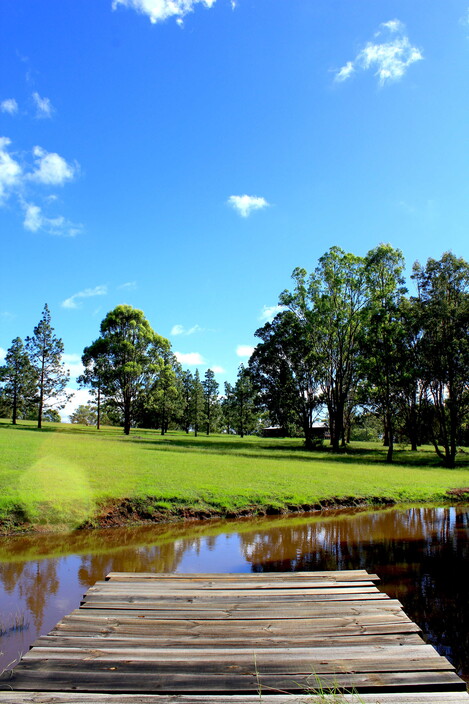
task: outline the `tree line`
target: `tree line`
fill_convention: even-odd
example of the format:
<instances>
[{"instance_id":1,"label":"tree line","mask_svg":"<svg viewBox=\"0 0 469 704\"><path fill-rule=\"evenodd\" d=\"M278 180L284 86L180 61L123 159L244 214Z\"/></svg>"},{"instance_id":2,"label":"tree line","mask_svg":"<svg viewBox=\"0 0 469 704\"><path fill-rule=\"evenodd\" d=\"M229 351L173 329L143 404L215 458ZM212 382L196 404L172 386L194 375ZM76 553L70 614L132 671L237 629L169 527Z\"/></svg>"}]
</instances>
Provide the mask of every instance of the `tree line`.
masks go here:
<instances>
[{"instance_id":1,"label":"tree line","mask_svg":"<svg viewBox=\"0 0 469 704\"><path fill-rule=\"evenodd\" d=\"M74 422L119 424L127 435L132 427L160 428L163 435L172 427L195 433L234 432L242 435L260 431L263 427L274 425L285 435L304 437L307 448L316 445L315 422L326 417L333 451L339 451L362 425L378 427L388 449L387 461L391 463L396 440L408 441L414 451L420 444L430 442L445 465L454 468L458 447L468 442L469 390L469 263L447 251L440 260L428 259L425 266L415 262L412 275L416 288L416 295L409 295L404 278L405 263L401 251L382 243L362 257L332 246L320 259L312 274L298 267L292 274L294 286L280 294L281 311L255 333L259 341L246 368L241 364L235 384L225 383L222 393L211 369L203 377L182 368L171 350L170 342L152 329L143 312L123 304L108 313L101 324L99 337L82 352L84 372L77 381L90 390L94 402L78 408L71 418ZM16 337L0 370L0 405L8 408L14 421L35 410L39 425L50 403L63 404L68 377L61 362L63 343L55 337L46 305L40 322L25 345Z\"/></svg>"}]
</instances>

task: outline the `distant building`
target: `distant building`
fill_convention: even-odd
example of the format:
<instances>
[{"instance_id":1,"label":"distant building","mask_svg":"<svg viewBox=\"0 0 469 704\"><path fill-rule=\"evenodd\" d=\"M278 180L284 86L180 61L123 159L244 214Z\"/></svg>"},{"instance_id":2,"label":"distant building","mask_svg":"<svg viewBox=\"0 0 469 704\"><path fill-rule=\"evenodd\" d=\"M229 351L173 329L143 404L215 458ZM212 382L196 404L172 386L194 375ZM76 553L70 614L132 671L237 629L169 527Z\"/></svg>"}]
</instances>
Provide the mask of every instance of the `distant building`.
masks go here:
<instances>
[{"instance_id":1,"label":"distant building","mask_svg":"<svg viewBox=\"0 0 469 704\"><path fill-rule=\"evenodd\" d=\"M311 438L326 439L330 438L329 427L327 423L323 421L317 421L313 423L311 431ZM288 435L284 428L280 426L270 426L262 429L262 437L287 437Z\"/></svg>"}]
</instances>

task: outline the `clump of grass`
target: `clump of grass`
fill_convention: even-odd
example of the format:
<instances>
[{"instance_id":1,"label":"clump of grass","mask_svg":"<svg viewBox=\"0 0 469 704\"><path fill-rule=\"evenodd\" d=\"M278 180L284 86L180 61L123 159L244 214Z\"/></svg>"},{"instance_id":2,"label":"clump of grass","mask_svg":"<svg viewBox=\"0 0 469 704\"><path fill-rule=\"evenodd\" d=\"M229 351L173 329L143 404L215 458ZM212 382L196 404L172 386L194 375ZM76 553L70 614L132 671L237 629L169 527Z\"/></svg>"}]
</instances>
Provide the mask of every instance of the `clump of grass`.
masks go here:
<instances>
[{"instance_id":1,"label":"clump of grass","mask_svg":"<svg viewBox=\"0 0 469 704\"><path fill-rule=\"evenodd\" d=\"M14 633L23 631L28 629L30 624L26 619L25 614L21 612L16 612L15 614L11 615L9 619L2 616L2 619L0 619L0 637L8 636Z\"/></svg>"}]
</instances>

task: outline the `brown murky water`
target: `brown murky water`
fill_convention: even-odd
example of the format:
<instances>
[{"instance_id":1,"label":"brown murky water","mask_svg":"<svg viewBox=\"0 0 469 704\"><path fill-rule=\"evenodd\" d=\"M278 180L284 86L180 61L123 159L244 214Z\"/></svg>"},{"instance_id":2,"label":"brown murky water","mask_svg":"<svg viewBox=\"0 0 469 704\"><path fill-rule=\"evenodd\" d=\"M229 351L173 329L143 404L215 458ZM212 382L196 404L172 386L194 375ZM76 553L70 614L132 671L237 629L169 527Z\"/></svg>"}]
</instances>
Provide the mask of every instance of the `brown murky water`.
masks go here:
<instances>
[{"instance_id":1,"label":"brown murky water","mask_svg":"<svg viewBox=\"0 0 469 704\"><path fill-rule=\"evenodd\" d=\"M422 628L425 638L454 663L462 676L469 680L469 511L468 506L453 508L418 508L366 511L339 511L300 517L201 522L150 527L75 532L67 535L39 535L2 539L0 546L0 640L0 671L16 662L38 635L47 632L67 613L77 607L84 592L111 571L224 572L296 571L364 568L381 576L380 587L390 596L400 599L407 613Z\"/></svg>"}]
</instances>

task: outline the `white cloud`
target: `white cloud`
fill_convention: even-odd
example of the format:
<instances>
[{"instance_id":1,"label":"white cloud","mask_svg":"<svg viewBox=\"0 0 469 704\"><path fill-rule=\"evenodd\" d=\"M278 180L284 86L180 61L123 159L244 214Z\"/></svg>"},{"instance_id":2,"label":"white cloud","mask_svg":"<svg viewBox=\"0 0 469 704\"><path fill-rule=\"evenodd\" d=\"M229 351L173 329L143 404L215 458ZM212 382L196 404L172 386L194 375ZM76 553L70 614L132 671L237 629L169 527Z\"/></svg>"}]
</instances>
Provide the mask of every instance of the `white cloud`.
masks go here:
<instances>
[{"instance_id":1,"label":"white cloud","mask_svg":"<svg viewBox=\"0 0 469 704\"><path fill-rule=\"evenodd\" d=\"M73 393L73 397L68 401L64 408L59 411L63 423L64 422L69 422L69 416L77 409L79 405L87 405L90 403L91 399L88 389L74 389L68 386L65 390L66 393L69 394Z\"/></svg>"},{"instance_id":2,"label":"white cloud","mask_svg":"<svg viewBox=\"0 0 469 704\"><path fill-rule=\"evenodd\" d=\"M56 153L50 153L38 146L34 146L33 153L35 159L36 165L35 169L28 177L35 182L48 185L63 185L64 183L73 179L76 173L77 167L70 164L62 157Z\"/></svg>"},{"instance_id":3,"label":"white cloud","mask_svg":"<svg viewBox=\"0 0 469 704\"><path fill-rule=\"evenodd\" d=\"M130 282L126 282L122 284L117 287L118 289L131 290L135 290L137 287L137 283L136 281L132 281Z\"/></svg>"},{"instance_id":4,"label":"white cloud","mask_svg":"<svg viewBox=\"0 0 469 704\"><path fill-rule=\"evenodd\" d=\"M0 361L4 361L6 354L7 351L4 348L0 347Z\"/></svg>"},{"instance_id":5,"label":"white cloud","mask_svg":"<svg viewBox=\"0 0 469 704\"><path fill-rule=\"evenodd\" d=\"M88 288L81 291L64 300L61 305L65 308L70 309L75 309L80 307L79 299L93 297L98 296L107 295L108 291L106 285L99 285L94 288Z\"/></svg>"},{"instance_id":6,"label":"white cloud","mask_svg":"<svg viewBox=\"0 0 469 704\"><path fill-rule=\"evenodd\" d=\"M243 217L248 217L251 212L267 207L269 204L263 197L251 196L245 194L241 196L233 195L229 197L227 203L231 206Z\"/></svg>"},{"instance_id":7,"label":"white cloud","mask_svg":"<svg viewBox=\"0 0 469 704\"><path fill-rule=\"evenodd\" d=\"M264 321L272 321L275 316L280 312L286 309L285 306L280 305L272 306L268 306L264 305L259 317L259 320Z\"/></svg>"},{"instance_id":8,"label":"white cloud","mask_svg":"<svg viewBox=\"0 0 469 704\"><path fill-rule=\"evenodd\" d=\"M33 92L32 96L36 107L36 117L41 118L51 118L54 109L49 98L42 98L37 92Z\"/></svg>"},{"instance_id":9,"label":"white cloud","mask_svg":"<svg viewBox=\"0 0 469 704\"><path fill-rule=\"evenodd\" d=\"M18 111L18 105L15 99L11 98L12 99L7 99L3 100L0 104L0 111L3 112L13 115L17 113Z\"/></svg>"},{"instance_id":10,"label":"white cloud","mask_svg":"<svg viewBox=\"0 0 469 704\"><path fill-rule=\"evenodd\" d=\"M205 362L203 358L200 354L196 352L186 353L174 352L177 359L181 364L185 364L190 366L205 365Z\"/></svg>"},{"instance_id":11,"label":"white cloud","mask_svg":"<svg viewBox=\"0 0 469 704\"><path fill-rule=\"evenodd\" d=\"M5 137L0 137L0 207L4 206L9 198L14 198L24 212L24 228L32 232L43 231L56 235L74 236L83 230L82 225L71 222L62 216L50 217L43 213L41 206L29 201L28 196L34 192L34 184L39 184L47 186L61 186L74 177L78 168L77 164L71 165L57 153L50 153L38 146L34 147L33 151L34 165L20 163L10 150L11 139ZM49 205L57 201L57 196L53 194L41 194L41 198L45 204Z\"/></svg>"},{"instance_id":12,"label":"white cloud","mask_svg":"<svg viewBox=\"0 0 469 704\"><path fill-rule=\"evenodd\" d=\"M342 68L337 71L335 79L338 82L342 82L348 79L355 71L354 63L352 61L348 61Z\"/></svg>"},{"instance_id":13,"label":"white cloud","mask_svg":"<svg viewBox=\"0 0 469 704\"><path fill-rule=\"evenodd\" d=\"M423 55L419 49L411 45L409 39L404 33L406 25L395 19L381 24L379 30L375 34L375 39L385 34L389 40L381 42L368 42L364 48L359 52L353 61L349 61L335 73L335 82L342 82L348 79L358 70L374 70L374 74L378 79L379 84L383 86L389 81L395 81L402 78L411 64L423 59Z\"/></svg>"},{"instance_id":14,"label":"white cloud","mask_svg":"<svg viewBox=\"0 0 469 704\"><path fill-rule=\"evenodd\" d=\"M8 197L13 189L20 184L23 176L21 165L8 153L8 148L12 141L5 137L0 137L0 204L1 206Z\"/></svg>"},{"instance_id":15,"label":"white cloud","mask_svg":"<svg viewBox=\"0 0 469 704\"><path fill-rule=\"evenodd\" d=\"M62 354L62 361L65 367L70 373L70 378L73 380L84 372L84 368L81 362L81 356L78 354Z\"/></svg>"},{"instance_id":16,"label":"white cloud","mask_svg":"<svg viewBox=\"0 0 469 704\"><path fill-rule=\"evenodd\" d=\"M198 332L202 332L205 330L197 324L188 329L184 328L184 326L179 324L175 324L171 330L170 335L175 336L179 335L183 335L187 336Z\"/></svg>"},{"instance_id":17,"label":"white cloud","mask_svg":"<svg viewBox=\"0 0 469 704\"><path fill-rule=\"evenodd\" d=\"M162 22L170 18L174 17L180 26L183 17L194 10L195 6L200 4L207 8L211 8L215 4L216 0L113 0L112 7L115 10L119 5L136 10L138 12L147 16L152 23Z\"/></svg>"},{"instance_id":18,"label":"white cloud","mask_svg":"<svg viewBox=\"0 0 469 704\"><path fill-rule=\"evenodd\" d=\"M226 371L223 367L215 365L213 366L211 366L210 369L216 374L222 374L226 373Z\"/></svg>"},{"instance_id":19,"label":"white cloud","mask_svg":"<svg viewBox=\"0 0 469 704\"><path fill-rule=\"evenodd\" d=\"M43 231L49 234L60 236L73 237L81 232L83 228L81 224L73 223L62 216L58 216L54 218L46 217L43 213L41 207L32 203L22 202L25 214L23 224L26 229L32 232Z\"/></svg>"},{"instance_id":20,"label":"white cloud","mask_svg":"<svg viewBox=\"0 0 469 704\"><path fill-rule=\"evenodd\" d=\"M387 22L382 23L380 26L388 30L392 33L403 33L405 29L405 25L399 19L395 19ZM379 36L381 32L379 30L374 36Z\"/></svg>"},{"instance_id":21,"label":"white cloud","mask_svg":"<svg viewBox=\"0 0 469 704\"><path fill-rule=\"evenodd\" d=\"M250 357L254 351L255 348L253 346L243 345L238 345L236 349L236 354L240 357Z\"/></svg>"}]
</instances>

